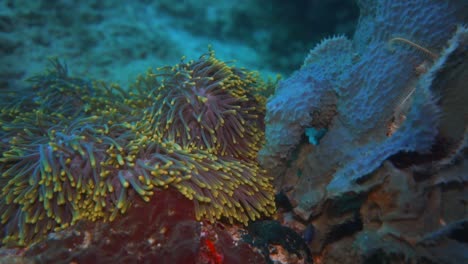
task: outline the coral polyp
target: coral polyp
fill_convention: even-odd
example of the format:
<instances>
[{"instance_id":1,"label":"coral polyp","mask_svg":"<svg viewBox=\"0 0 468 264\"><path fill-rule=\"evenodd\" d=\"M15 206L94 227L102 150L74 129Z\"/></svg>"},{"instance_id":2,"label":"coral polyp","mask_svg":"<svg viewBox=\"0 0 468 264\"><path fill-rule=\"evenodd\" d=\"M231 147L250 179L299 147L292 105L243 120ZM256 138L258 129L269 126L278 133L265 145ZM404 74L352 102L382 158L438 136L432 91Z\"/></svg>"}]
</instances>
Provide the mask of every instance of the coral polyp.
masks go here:
<instances>
[{"instance_id":1,"label":"coral polyp","mask_svg":"<svg viewBox=\"0 0 468 264\"><path fill-rule=\"evenodd\" d=\"M48 233L66 228L80 221L113 221L127 212L136 198L147 202L154 198L157 189L171 188L178 191L193 202L196 218L212 222L223 218L231 222L236 221L246 224L265 215L271 215L275 209L271 179L256 161L257 151L263 141L263 120L265 98L261 97L262 84L253 73L231 67L218 60L211 53L194 62L183 63L171 68L166 68L139 78L131 91L126 91L115 85L69 77L65 66L54 59L53 68L44 74L32 77L33 87L19 91L8 90L1 102L0 129L2 155L0 159L0 225L2 243L8 245L28 245L43 238Z\"/></svg>"},{"instance_id":2,"label":"coral polyp","mask_svg":"<svg viewBox=\"0 0 468 264\"><path fill-rule=\"evenodd\" d=\"M182 63L170 68L164 68L158 75L161 80L162 85L157 89L154 107L150 115L151 122L154 129L161 129L165 137L176 141L181 144L195 144L198 148L238 158L255 158L263 139L264 124L263 119L265 108L261 97L257 96L259 85L258 80L253 73L232 67L223 62L216 59L213 53L209 55L188 63Z\"/></svg>"}]
</instances>

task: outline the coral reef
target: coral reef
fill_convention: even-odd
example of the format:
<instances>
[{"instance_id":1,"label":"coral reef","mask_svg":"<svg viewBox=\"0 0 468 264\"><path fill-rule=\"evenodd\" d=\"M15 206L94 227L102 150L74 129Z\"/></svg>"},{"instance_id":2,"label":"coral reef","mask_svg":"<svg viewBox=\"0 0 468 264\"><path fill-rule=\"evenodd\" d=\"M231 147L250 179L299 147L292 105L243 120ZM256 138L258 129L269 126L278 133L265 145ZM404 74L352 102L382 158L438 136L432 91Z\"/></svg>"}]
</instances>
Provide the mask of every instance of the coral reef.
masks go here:
<instances>
[{"instance_id":1,"label":"coral reef","mask_svg":"<svg viewBox=\"0 0 468 264\"><path fill-rule=\"evenodd\" d=\"M266 144L259 153L260 162L275 175L275 186L290 198L293 210L282 215L282 221L294 227L294 216L307 225L312 223L317 231L311 247L315 256L326 263L352 263L339 248L357 248L352 254L365 261L377 257L380 261L395 260L431 261L447 263L466 262L466 244L461 240L445 234L435 245L424 244L422 238L466 218L466 183L466 158L462 157L466 150L468 115L466 85L462 84L466 80L467 6L463 1L358 1L361 16L354 37L336 36L326 39L311 50L302 67L290 77L280 83L275 93L267 102L266 127ZM335 237L335 231L354 223L348 233L343 230L337 232L346 235ZM463 225L457 225L456 230L464 229Z\"/></svg>"},{"instance_id":2,"label":"coral reef","mask_svg":"<svg viewBox=\"0 0 468 264\"><path fill-rule=\"evenodd\" d=\"M221 63L211 52L196 61L184 62L170 69L162 69L155 73L149 71L147 75L138 79L131 91L127 92L117 86L70 77L65 66L54 59L52 69L44 74L33 77L31 89L6 91L1 104L1 150L0 167L2 175L0 179L1 193L0 201L2 240L5 245L26 245L41 239L49 232L62 230L77 224L80 220L111 222L128 210L136 200L151 201L157 189L174 188L193 202L196 219L214 221L222 218L243 223L274 213L274 191L270 183L271 179L255 160L256 151L263 142L263 130L264 100L261 95L263 84L252 73Z\"/></svg>"},{"instance_id":3,"label":"coral reef","mask_svg":"<svg viewBox=\"0 0 468 264\"><path fill-rule=\"evenodd\" d=\"M77 10L71 1L46 2L5 1L0 3L0 54L5 55L0 81L1 88L0 109L0 262L21 263L347 263L468 263L468 198L468 88L468 2L461 0L381 0L357 0L361 16L352 38L355 1L298 1L293 5L280 1L209 2L188 0L175 5L172 0L156 2L141 1L115 6L107 1L83 3ZM274 87L275 82L262 82L257 74L216 59L212 50L195 61L183 59L176 66L149 70L128 87L94 80L101 75L125 84L127 78L159 59L157 66L170 65L184 53L190 57L206 47L208 38L223 57L237 57L240 65L262 70L267 76L273 71L287 72L304 57L303 50L309 41L323 37L323 31L335 27L335 33L312 48L297 71ZM78 67L79 78L72 77L65 65L52 58L52 69L30 78L27 86L16 82L26 73L37 70L42 53L51 48ZM320 9L341 6L347 10L333 10L333 17ZM28 57L28 69L24 69L23 57ZM54 43L44 35L58 39Z\"/></svg>"},{"instance_id":4,"label":"coral reef","mask_svg":"<svg viewBox=\"0 0 468 264\"><path fill-rule=\"evenodd\" d=\"M413 151L420 152L429 151L436 136L440 118L440 110L437 104L438 92L431 90L431 84L446 60L444 54L452 52L454 46L462 46L459 37L449 40L454 35L465 35L463 27L456 33L457 18L460 17L455 7L448 4L426 4L431 11L423 15L431 17L429 26L416 19L412 23L396 24L385 36L381 36L385 31L373 29L374 21L366 21L378 14L364 14L353 41L340 36L325 40L310 52L303 67L287 80L282 82L274 95L267 103L266 130L266 145L261 152L262 163L269 168L280 167L290 158L308 128L328 129L318 145L314 148L308 160L309 166L315 166L311 173L322 175L333 174L333 180L327 184L328 192L338 192L348 190L353 183L374 170L387 158L401 151ZM420 54L411 46L403 44L388 46L392 35L415 35L420 42L431 43L432 50L439 49L441 55L437 61ZM398 9L405 10L420 9L419 5L411 4L399 6L384 2L377 5L379 16L388 16L387 21L396 21L400 16ZM310 181L316 176L301 177L301 187L306 192L318 183ZM417 29L430 27L433 23L437 25L430 34L423 36ZM424 72L418 72L416 68L433 66ZM369 5L361 2L360 5L375 12ZM307 201L298 197L298 201Z\"/></svg>"}]
</instances>

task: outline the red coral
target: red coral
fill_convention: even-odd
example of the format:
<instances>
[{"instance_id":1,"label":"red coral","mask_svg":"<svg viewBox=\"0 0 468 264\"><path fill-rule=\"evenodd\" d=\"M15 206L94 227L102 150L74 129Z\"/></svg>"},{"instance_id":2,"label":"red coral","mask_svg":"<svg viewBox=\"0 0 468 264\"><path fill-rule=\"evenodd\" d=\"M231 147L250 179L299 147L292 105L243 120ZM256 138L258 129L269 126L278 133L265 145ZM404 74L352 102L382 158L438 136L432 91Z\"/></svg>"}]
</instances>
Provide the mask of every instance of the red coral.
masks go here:
<instances>
[{"instance_id":1,"label":"red coral","mask_svg":"<svg viewBox=\"0 0 468 264\"><path fill-rule=\"evenodd\" d=\"M202 245L204 246L201 252L201 258L205 260L204 263L215 264L223 264L224 256L217 251L215 245L210 239L206 237L202 239Z\"/></svg>"}]
</instances>

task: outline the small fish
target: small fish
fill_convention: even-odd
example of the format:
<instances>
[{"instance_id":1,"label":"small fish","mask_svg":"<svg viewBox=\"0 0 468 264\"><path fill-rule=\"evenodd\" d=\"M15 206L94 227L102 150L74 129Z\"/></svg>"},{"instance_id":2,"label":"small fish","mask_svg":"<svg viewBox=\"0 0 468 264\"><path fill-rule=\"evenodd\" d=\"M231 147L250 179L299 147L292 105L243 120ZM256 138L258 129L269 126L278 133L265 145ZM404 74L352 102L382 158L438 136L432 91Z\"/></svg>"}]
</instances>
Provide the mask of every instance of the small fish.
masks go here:
<instances>
[{"instance_id":1,"label":"small fish","mask_svg":"<svg viewBox=\"0 0 468 264\"><path fill-rule=\"evenodd\" d=\"M389 138L391 136L399 129L406 119L406 114L408 113L411 103L411 99L416 89L416 86L414 86L395 108L391 119L387 126L387 130L386 134Z\"/></svg>"},{"instance_id":2,"label":"small fish","mask_svg":"<svg viewBox=\"0 0 468 264\"><path fill-rule=\"evenodd\" d=\"M309 139L309 143L313 144L314 145L318 145L320 140L320 139L324 137L327 131L328 130L324 128L318 129L312 128L306 128L305 130L305 134Z\"/></svg>"}]
</instances>

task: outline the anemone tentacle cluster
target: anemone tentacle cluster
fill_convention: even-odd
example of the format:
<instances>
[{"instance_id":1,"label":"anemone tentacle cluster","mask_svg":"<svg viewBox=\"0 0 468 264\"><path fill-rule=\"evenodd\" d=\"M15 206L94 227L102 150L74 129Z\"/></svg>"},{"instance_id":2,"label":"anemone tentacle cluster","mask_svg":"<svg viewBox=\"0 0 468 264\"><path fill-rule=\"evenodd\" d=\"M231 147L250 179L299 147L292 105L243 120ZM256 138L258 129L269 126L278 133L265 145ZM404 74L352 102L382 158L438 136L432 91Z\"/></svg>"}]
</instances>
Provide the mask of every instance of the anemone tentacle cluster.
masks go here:
<instances>
[{"instance_id":1,"label":"anemone tentacle cluster","mask_svg":"<svg viewBox=\"0 0 468 264\"><path fill-rule=\"evenodd\" d=\"M158 88L154 106L150 115L150 124L154 130L161 130L165 138L171 139L183 145L192 144L200 149L205 149L213 153L241 158L255 158L262 142L264 126L262 117L265 111L265 106L261 99L255 96L257 77L251 73L233 68L211 56L205 59L185 64L180 64L175 67L162 69L161 75L166 77L163 84Z\"/></svg>"},{"instance_id":2,"label":"anemone tentacle cluster","mask_svg":"<svg viewBox=\"0 0 468 264\"><path fill-rule=\"evenodd\" d=\"M40 239L50 232L64 229L80 220L111 221L125 213L135 199L151 200L156 189L174 188L193 201L197 219L211 221L223 218L245 224L264 215L270 215L275 211L271 180L256 161L257 152L263 142L265 98L261 96L263 85L253 73L232 67L218 60L210 53L195 61L183 62L174 67L159 69L155 74L151 71L138 79L130 92L116 86L69 77L66 68L55 59L53 68L44 74L31 78L33 87L19 91L7 90L0 104L0 130L2 155L0 159L0 228L3 245L27 245Z\"/></svg>"}]
</instances>

